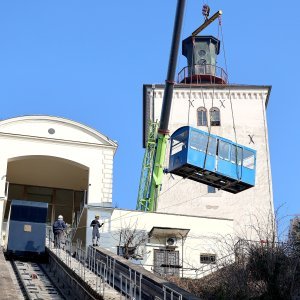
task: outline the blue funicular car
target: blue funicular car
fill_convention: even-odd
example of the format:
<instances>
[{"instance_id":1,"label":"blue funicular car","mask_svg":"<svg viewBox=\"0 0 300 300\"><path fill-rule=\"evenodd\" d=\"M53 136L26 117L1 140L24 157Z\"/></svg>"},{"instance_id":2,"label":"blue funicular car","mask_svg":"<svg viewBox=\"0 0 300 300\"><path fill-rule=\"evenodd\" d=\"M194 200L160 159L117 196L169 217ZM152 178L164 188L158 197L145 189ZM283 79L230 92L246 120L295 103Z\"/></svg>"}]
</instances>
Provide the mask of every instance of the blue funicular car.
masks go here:
<instances>
[{"instance_id":1,"label":"blue funicular car","mask_svg":"<svg viewBox=\"0 0 300 300\"><path fill-rule=\"evenodd\" d=\"M8 237L7 252L9 255L13 255L31 257L38 257L42 258L45 254L46 225L47 214L48 210L48 203L24 200L17 200L13 199L11 203L9 215L8 230Z\"/></svg>"},{"instance_id":2,"label":"blue funicular car","mask_svg":"<svg viewBox=\"0 0 300 300\"><path fill-rule=\"evenodd\" d=\"M168 172L174 174L230 192L235 194L255 186L256 151L250 148L238 144L229 140L189 126L185 126L178 129L172 134L171 139L169 166Z\"/></svg>"}]
</instances>

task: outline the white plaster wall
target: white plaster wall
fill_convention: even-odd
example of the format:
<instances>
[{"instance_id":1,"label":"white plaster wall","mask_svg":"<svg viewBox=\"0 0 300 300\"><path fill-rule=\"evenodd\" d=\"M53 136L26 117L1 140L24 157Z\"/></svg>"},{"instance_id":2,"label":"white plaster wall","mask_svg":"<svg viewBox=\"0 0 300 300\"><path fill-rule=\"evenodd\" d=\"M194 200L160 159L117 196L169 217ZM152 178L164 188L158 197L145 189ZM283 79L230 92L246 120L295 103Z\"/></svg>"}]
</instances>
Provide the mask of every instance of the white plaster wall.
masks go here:
<instances>
[{"instance_id":1,"label":"white plaster wall","mask_svg":"<svg viewBox=\"0 0 300 300\"><path fill-rule=\"evenodd\" d=\"M265 104L268 93L268 87L248 87L244 86L218 89L211 87L199 88L191 87L176 89L175 85L169 127L171 134L180 127L188 125L207 131L207 127L197 126L196 112L198 107L204 106L209 110L212 106L220 108L221 120L221 126L211 126L211 133L235 141L230 99L232 103L237 140L238 143L257 150L256 173L256 183L255 187L238 194L233 194L223 191L207 194L207 186L196 182L173 175L168 174L164 176L162 188L158 202L158 211L163 212L231 218L235 220L235 228L240 235L251 239L250 226L259 222L261 226L268 222L268 217L273 214L273 202L268 137L265 108ZM154 118L159 120L163 95L163 88L155 88L154 93L154 107ZM255 144L251 143L248 135L253 135ZM148 97L152 98L153 90L149 88ZM164 166L168 168L169 151ZM193 102L189 114L189 99ZM224 108L220 102L223 101Z\"/></svg>"},{"instance_id":2,"label":"white plaster wall","mask_svg":"<svg viewBox=\"0 0 300 300\"><path fill-rule=\"evenodd\" d=\"M47 140L39 141L15 137L8 138L7 136L3 138L0 135L0 144L5 144L5 146L2 150L2 154L0 159L0 163L5 168L1 169L1 174L6 174L6 168L8 160L14 158L22 156L40 155L44 155L66 159L79 163L89 168L89 186L88 203L99 203L105 201L112 201L112 194L111 190L112 184L112 169L107 169L103 166L104 154L104 150L99 147L87 147L86 145L64 144L59 142ZM107 180L103 174L110 174L109 182L110 184L110 188L105 188L109 191L104 194L104 185ZM2 183L1 194L2 196L4 193L4 187ZM105 151L113 153L113 150L106 149ZM112 164L112 158L111 160L111 166Z\"/></svg>"},{"instance_id":3,"label":"white plaster wall","mask_svg":"<svg viewBox=\"0 0 300 300\"><path fill-rule=\"evenodd\" d=\"M87 231L87 245L92 244L92 230L89 226L90 222L94 219L95 214L99 214L102 222L104 222L104 226L100 228L100 246L117 253L117 248L119 241L120 230L128 227L133 229L142 230L149 233L153 227L181 228L190 230L183 244L183 250L181 240L177 239L177 249L179 252L179 259L181 264L183 255L183 260L184 276L194 277L200 276L202 271L208 266L200 263L200 253L209 253L217 255L217 260L222 260L222 258L230 255L233 260L233 220L212 218L160 213L154 213L116 209L110 209L102 207L95 207L89 206L88 210ZM154 249L165 249L165 238L153 239L153 238L148 241L144 250L145 255L143 260L131 260L132 262L143 265L147 270L152 271L153 267ZM191 270L193 268L198 270ZM180 269L180 276L182 271Z\"/></svg>"}]
</instances>

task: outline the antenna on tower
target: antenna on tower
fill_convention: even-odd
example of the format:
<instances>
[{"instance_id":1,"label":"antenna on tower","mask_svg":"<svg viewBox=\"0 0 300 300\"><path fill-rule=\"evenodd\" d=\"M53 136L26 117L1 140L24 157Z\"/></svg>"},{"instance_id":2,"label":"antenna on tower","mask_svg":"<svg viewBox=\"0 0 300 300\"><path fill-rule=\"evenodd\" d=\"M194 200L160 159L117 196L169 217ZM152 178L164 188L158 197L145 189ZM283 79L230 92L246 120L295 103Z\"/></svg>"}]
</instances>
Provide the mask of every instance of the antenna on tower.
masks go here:
<instances>
[{"instance_id":1,"label":"antenna on tower","mask_svg":"<svg viewBox=\"0 0 300 300\"><path fill-rule=\"evenodd\" d=\"M208 19L209 14L210 10L211 9L207 6L209 8L204 10L204 8L202 9L202 13L205 17L205 22L192 33L192 36L196 36L198 34L203 30L215 20L220 16L222 15L222 11L220 10L215 13L212 17Z\"/></svg>"}]
</instances>

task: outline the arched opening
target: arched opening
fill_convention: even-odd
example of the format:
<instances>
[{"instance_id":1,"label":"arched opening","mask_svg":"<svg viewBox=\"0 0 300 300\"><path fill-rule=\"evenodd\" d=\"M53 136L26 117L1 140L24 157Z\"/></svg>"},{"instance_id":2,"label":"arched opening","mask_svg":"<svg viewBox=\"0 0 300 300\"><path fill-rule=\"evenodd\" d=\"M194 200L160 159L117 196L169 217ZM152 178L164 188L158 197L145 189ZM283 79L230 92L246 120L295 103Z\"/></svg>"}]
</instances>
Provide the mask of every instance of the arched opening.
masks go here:
<instances>
[{"instance_id":1,"label":"arched opening","mask_svg":"<svg viewBox=\"0 0 300 300\"><path fill-rule=\"evenodd\" d=\"M7 197L7 201L4 218L5 223L8 218L10 204L13 199L35 201L48 203L48 208L47 225L52 224L58 215L63 215L66 222L70 224L74 224L83 206L86 202L89 178L89 168L76 162L56 157L46 156L38 156L25 156L8 159L6 179L8 183Z\"/></svg>"},{"instance_id":2,"label":"arched opening","mask_svg":"<svg viewBox=\"0 0 300 300\"><path fill-rule=\"evenodd\" d=\"M207 111L205 107L199 107L197 110L197 125L200 126L207 126Z\"/></svg>"},{"instance_id":3,"label":"arched opening","mask_svg":"<svg viewBox=\"0 0 300 300\"><path fill-rule=\"evenodd\" d=\"M213 126L220 126L221 124L220 116L220 112L219 108L215 107L212 107L210 110L210 125Z\"/></svg>"}]
</instances>

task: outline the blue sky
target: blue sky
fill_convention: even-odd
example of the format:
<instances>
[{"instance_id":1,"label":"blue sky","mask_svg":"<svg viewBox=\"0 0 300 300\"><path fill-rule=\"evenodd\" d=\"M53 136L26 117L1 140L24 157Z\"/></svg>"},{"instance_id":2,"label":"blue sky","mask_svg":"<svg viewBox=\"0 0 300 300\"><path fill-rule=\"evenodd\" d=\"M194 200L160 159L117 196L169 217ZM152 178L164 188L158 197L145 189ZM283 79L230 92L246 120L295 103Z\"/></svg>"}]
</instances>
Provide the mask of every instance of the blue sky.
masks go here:
<instances>
[{"instance_id":1,"label":"blue sky","mask_svg":"<svg viewBox=\"0 0 300 300\"><path fill-rule=\"evenodd\" d=\"M1 119L23 115L42 114L65 117L91 126L120 143L115 159L113 200L119 207L135 208L143 155L142 142L142 84L147 83L163 83L166 77L176 4L176 0L127 1L27 0L0 1L0 79ZM300 168L300 161L297 157L297 151L300 147L298 135L299 101L298 93L300 65L298 57L300 20L295 13L300 9L299 1L233 1L217 0L208 2L212 12L222 9L224 14L222 18L225 47L230 82L244 84L273 85L267 114L268 121L275 207L282 206L280 214L285 216L300 213L297 191L298 178L297 172ZM203 1L187 0L182 39L188 36L203 20L201 13ZM213 24L204 33L217 35L217 25ZM185 58L179 54L178 70L186 65Z\"/></svg>"}]
</instances>

